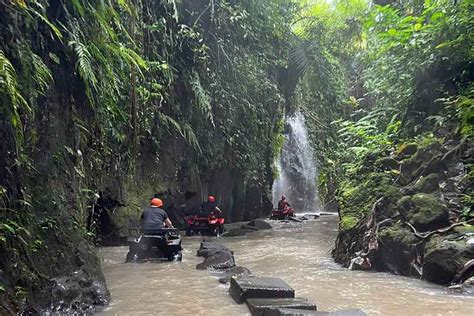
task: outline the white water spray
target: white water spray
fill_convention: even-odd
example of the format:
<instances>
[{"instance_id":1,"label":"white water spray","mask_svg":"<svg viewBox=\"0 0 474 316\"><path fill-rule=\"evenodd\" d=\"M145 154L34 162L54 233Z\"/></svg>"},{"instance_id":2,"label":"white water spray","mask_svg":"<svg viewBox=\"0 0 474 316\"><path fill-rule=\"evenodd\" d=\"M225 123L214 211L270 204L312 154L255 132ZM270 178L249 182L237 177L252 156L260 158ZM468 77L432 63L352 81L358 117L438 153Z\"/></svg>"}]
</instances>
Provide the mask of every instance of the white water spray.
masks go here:
<instances>
[{"instance_id":1,"label":"white water spray","mask_svg":"<svg viewBox=\"0 0 474 316\"><path fill-rule=\"evenodd\" d=\"M294 207L296 212L314 212L320 210L320 204L317 185L317 170L316 165L310 145L303 115L301 113L297 113L287 120L287 125L285 129L285 140L280 158L276 164L279 176L274 182L272 187L273 203L275 208L282 194L286 196L290 204Z\"/></svg>"}]
</instances>

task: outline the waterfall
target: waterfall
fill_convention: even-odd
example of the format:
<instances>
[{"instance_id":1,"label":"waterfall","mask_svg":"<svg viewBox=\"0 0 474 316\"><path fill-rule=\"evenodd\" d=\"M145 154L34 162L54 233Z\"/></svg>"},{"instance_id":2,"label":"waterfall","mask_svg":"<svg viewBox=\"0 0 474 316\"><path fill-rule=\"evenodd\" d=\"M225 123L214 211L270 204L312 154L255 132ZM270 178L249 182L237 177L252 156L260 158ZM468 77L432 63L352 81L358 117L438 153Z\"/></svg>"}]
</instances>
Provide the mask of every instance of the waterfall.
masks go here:
<instances>
[{"instance_id":1,"label":"waterfall","mask_svg":"<svg viewBox=\"0 0 474 316\"><path fill-rule=\"evenodd\" d=\"M274 181L272 189L273 203L275 207L282 195L286 195L287 199L296 212L314 212L320 209L320 204L317 185L317 170L316 165L308 138L304 117L301 113L297 113L288 119L285 128L285 140L281 154L276 164L279 174L278 178Z\"/></svg>"}]
</instances>

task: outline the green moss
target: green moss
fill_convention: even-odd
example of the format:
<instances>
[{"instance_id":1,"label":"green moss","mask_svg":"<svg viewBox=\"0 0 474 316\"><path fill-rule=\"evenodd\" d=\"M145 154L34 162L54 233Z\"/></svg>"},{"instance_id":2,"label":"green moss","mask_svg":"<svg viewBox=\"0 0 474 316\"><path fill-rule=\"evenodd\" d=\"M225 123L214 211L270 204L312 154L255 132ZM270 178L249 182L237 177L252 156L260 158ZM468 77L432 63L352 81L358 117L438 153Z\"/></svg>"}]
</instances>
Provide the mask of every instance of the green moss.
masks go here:
<instances>
[{"instance_id":1,"label":"green moss","mask_svg":"<svg viewBox=\"0 0 474 316\"><path fill-rule=\"evenodd\" d=\"M415 191L425 193L431 193L438 190L439 188L439 183L438 185L439 179L438 174L434 173L432 173L427 176L422 177L415 185L414 187Z\"/></svg>"},{"instance_id":2,"label":"green moss","mask_svg":"<svg viewBox=\"0 0 474 316\"><path fill-rule=\"evenodd\" d=\"M411 224L420 229L434 229L442 227L448 225L448 210L446 206L442 203L434 196L429 194L420 193L413 195L412 200L414 205L407 215L409 220Z\"/></svg>"},{"instance_id":3,"label":"green moss","mask_svg":"<svg viewBox=\"0 0 474 316\"><path fill-rule=\"evenodd\" d=\"M349 215L347 216L343 216L340 222L339 227L340 232L346 231L351 229L355 227L356 226L358 222L358 218Z\"/></svg>"}]
</instances>

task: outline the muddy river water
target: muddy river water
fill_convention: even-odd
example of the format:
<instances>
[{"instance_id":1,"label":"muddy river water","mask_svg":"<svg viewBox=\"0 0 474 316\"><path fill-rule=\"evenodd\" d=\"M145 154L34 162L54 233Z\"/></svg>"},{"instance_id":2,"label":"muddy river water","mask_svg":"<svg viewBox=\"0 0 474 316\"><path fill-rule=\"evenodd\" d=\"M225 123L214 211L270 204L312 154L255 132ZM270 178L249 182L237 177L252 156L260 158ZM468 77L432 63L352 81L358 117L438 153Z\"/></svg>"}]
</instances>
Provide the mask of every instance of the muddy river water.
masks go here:
<instances>
[{"instance_id":1,"label":"muddy river water","mask_svg":"<svg viewBox=\"0 0 474 316\"><path fill-rule=\"evenodd\" d=\"M219 242L225 244L233 251L237 264L248 268L256 275L280 277L294 288L298 297L308 298L318 305L318 310L330 311L347 308L360 308L369 315L474 315L474 297L450 293L446 288L418 280L384 273L372 273L357 271L349 271L334 263L330 254L337 232L337 216L323 216L319 219L300 223L278 223L273 230L256 232L243 237L219 238ZM237 305L228 294L228 286L218 283L216 276L204 271L198 271L194 267L203 260L195 255L202 237L183 237L183 262L163 263L146 263L142 264L124 263L127 247L102 248L101 252L103 269L112 297L111 305L100 315L249 315L246 305Z\"/></svg>"}]
</instances>

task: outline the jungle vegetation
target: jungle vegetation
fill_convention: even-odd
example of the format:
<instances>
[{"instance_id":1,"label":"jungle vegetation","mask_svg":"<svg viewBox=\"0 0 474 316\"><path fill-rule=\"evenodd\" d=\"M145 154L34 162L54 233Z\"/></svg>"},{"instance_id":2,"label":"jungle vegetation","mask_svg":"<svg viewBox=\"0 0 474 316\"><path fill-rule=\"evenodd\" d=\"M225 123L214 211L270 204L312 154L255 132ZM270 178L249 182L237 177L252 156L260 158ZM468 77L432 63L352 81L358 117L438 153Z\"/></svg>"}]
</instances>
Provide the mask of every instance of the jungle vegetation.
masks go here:
<instances>
[{"instance_id":1,"label":"jungle vegetation","mask_svg":"<svg viewBox=\"0 0 474 316\"><path fill-rule=\"evenodd\" d=\"M472 75L474 4L471 0L172 0L0 0L0 253L0 295L20 307L34 287L53 275L67 272L66 267L53 271L45 266L44 255L53 253L58 239L65 238L92 245L86 225L90 202L111 176L132 179L136 176L141 157L152 153L156 160L165 160L172 154L181 157L200 174L223 168L236 168L251 183L269 192L274 173L271 166L282 146L285 117L297 111L305 114L321 169L318 181L323 200L328 204L343 199L356 185L365 160L370 153L398 150L407 143L424 144L453 135L466 142L472 139L474 109ZM353 227L363 214L352 214L342 223L344 229ZM59 253L48 259L61 266L69 264ZM464 197L468 215L472 204L472 192ZM180 170L184 161L178 161L175 170Z\"/></svg>"}]
</instances>

